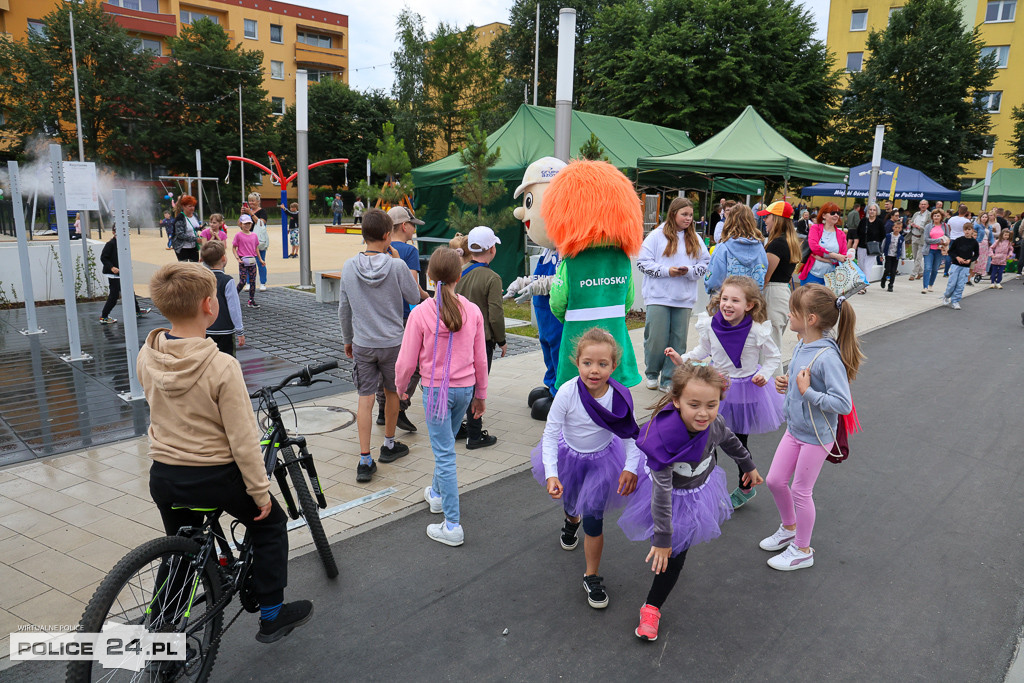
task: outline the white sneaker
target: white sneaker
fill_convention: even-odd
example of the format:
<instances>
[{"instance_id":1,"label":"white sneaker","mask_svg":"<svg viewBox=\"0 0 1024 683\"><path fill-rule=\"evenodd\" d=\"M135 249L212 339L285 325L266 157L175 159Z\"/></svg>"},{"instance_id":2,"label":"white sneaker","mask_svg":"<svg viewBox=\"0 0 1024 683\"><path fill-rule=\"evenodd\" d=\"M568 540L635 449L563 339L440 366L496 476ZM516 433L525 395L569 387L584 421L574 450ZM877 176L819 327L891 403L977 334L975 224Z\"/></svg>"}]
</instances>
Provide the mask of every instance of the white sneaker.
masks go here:
<instances>
[{"instance_id":1,"label":"white sneaker","mask_svg":"<svg viewBox=\"0 0 1024 683\"><path fill-rule=\"evenodd\" d=\"M262 284L259 287L259 291L266 291L266 285Z\"/></svg>"},{"instance_id":2,"label":"white sneaker","mask_svg":"<svg viewBox=\"0 0 1024 683\"><path fill-rule=\"evenodd\" d=\"M782 571L791 571L806 568L813 566L814 558L814 550L810 548L808 553L804 553L791 544L784 551L768 560L767 563L771 568Z\"/></svg>"},{"instance_id":3,"label":"white sneaker","mask_svg":"<svg viewBox=\"0 0 1024 683\"><path fill-rule=\"evenodd\" d=\"M439 496L435 497L433 494L432 487L429 486L424 488L424 497L429 506L430 512L436 514L441 513L443 509L442 504L442 498Z\"/></svg>"},{"instance_id":4,"label":"white sneaker","mask_svg":"<svg viewBox=\"0 0 1024 683\"><path fill-rule=\"evenodd\" d=\"M426 532L428 537L443 544L451 546L461 546L464 542L464 531L462 526L458 524L455 528L448 530L446 521L442 521L441 523L428 525Z\"/></svg>"},{"instance_id":5,"label":"white sneaker","mask_svg":"<svg viewBox=\"0 0 1024 683\"><path fill-rule=\"evenodd\" d=\"M770 536L761 540L759 544L760 548L767 551L777 551L789 546L795 537L795 530L787 530L781 524L777 531Z\"/></svg>"},{"instance_id":6,"label":"white sneaker","mask_svg":"<svg viewBox=\"0 0 1024 683\"><path fill-rule=\"evenodd\" d=\"M671 385L660 385L658 388L660 392L665 393L670 393L671 389Z\"/></svg>"},{"instance_id":7,"label":"white sneaker","mask_svg":"<svg viewBox=\"0 0 1024 683\"><path fill-rule=\"evenodd\" d=\"M942 304L944 305L948 305L951 303L951 299L944 296L942 298Z\"/></svg>"},{"instance_id":8,"label":"white sneaker","mask_svg":"<svg viewBox=\"0 0 1024 683\"><path fill-rule=\"evenodd\" d=\"M651 378L647 377L645 380L645 385L647 389L657 389L660 381L656 378Z\"/></svg>"},{"instance_id":9,"label":"white sneaker","mask_svg":"<svg viewBox=\"0 0 1024 683\"><path fill-rule=\"evenodd\" d=\"M961 305L958 303L952 303L951 308L954 310L961 310Z\"/></svg>"}]
</instances>

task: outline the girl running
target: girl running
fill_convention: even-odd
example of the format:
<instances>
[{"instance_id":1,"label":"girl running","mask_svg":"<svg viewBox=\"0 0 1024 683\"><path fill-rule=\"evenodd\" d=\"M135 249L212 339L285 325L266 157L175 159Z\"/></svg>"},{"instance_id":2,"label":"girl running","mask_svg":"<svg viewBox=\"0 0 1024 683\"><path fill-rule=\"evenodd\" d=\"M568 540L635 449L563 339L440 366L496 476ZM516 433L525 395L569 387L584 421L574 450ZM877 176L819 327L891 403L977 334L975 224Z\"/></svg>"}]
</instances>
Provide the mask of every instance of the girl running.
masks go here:
<instances>
[{"instance_id":1,"label":"girl running","mask_svg":"<svg viewBox=\"0 0 1024 683\"><path fill-rule=\"evenodd\" d=\"M769 551L785 550L768 560L768 565L776 570L789 571L811 567L814 562L814 552L810 545L815 518L815 508L812 496L815 481L835 439L839 415L848 415L853 409L849 383L855 378L863 358L855 331L856 316L851 304L822 285L810 285L796 289L791 298L790 326L801 338L794 351L790 365L790 374L796 373L792 383L788 374L775 379L777 391L785 394L785 414L787 429L778 447L766 480L780 514L781 524L777 531L760 542L760 548ZM828 332L837 327L835 339Z\"/></svg>"},{"instance_id":2,"label":"girl running","mask_svg":"<svg viewBox=\"0 0 1024 683\"><path fill-rule=\"evenodd\" d=\"M721 290L709 303L708 312L699 314L696 326L699 341L696 347L681 357L671 347L664 352L679 366L688 360L699 361L710 358L716 368L730 379L731 389L723 399L720 410L726 425L739 439L743 446L747 448L748 435L775 432L782 423L782 398L768 386L768 378L772 376L780 362L781 354L772 337L772 324L767 321L767 308L760 289L754 280L743 276L730 276L723 282ZM739 484L730 496L734 508L739 508L756 495L756 491L744 483L744 470L739 466ZM714 310L714 318L708 314ZM757 363L763 357L763 365Z\"/></svg>"},{"instance_id":3,"label":"girl running","mask_svg":"<svg viewBox=\"0 0 1024 683\"><path fill-rule=\"evenodd\" d=\"M743 484L750 488L763 482L747 450L726 425L718 411L729 381L707 362L687 361L674 371L670 392L656 405L653 418L640 428L637 446L646 456L645 473L633 498L620 518L619 525L631 540L651 539L651 548L646 559L655 575L645 603L640 609L640 622L634 633L643 640L657 640L662 606L677 581L690 546L715 539L721 534L720 525L732 515L725 474L717 464L716 448L721 448L744 471Z\"/></svg>"},{"instance_id":4,"label":"girl running","mask_svg":"<svg viewBox=\"0 0 1024 683\"><path fill-rule=\"evenodd\" d=\"M407 389L413 372L418 366L422 377L423 398L429 437L435 460L432 484L424 489L424 496L432 513L444 513L444 521L428 526L426 532L431 539L450 546L463 545L464 530L461 524L454 445L456 433L469 407L478 418L484 414L488 372L482 314L478 307L453 291L461 276L461 260L454 250L442 247L434 251L428 264L428 276L437 283L434 298L422 301L410 313L396 365L396 388L403 402L409 400Z\"/></svg>"},{"instance_id":5,"label":"girl running","mask_svg":"<svg viewBox=\"0 0 1024 683\"><path fill-rule=\"evenodd\" d=\"M532 456L534 478L546 488L552 499L561 500L566 516L560 535L562 549L573 550L577 545L578 526L583 525L586 566L583 583L591 608L602 609L608 605L608 598L599 569L603 546L603 516L608 509L619 507L636 488L640 453L634 442L639 430L633 414L633 403L629 389L611 378L621 356L621 350L611 333L599 328L591 328L579 338L575 357L580 376L559 388L550 408L541 445L534 449Z\"/></svg>"},{"instance_id":6,"label":"girl running","mask_svg":"<svg viewBox=\"0 0 1024 683\"><path fill-rule=\"evenodd\" d=\"M1008 259L1013 256L1014 249L1010 230L1004 230L1000 233L998 241L992 246L991 253L991 280L990 288L997 289L1003 289L1001 283Z\"/></svg>"}]
</instances>

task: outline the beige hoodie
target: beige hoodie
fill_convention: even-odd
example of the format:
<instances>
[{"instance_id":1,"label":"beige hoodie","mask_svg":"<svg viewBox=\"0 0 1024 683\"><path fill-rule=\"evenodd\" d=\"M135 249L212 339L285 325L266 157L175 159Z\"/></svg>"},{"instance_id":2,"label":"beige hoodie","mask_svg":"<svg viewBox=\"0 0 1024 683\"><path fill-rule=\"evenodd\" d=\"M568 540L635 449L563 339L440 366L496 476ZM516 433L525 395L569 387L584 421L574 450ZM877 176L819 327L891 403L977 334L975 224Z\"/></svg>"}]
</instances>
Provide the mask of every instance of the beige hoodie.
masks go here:
<instances>
[{"instance_id":1,"label":"beige hoodie","mask_svg":"<svg viewBox=\"0 0 1024 683\"><path fill-rule=\"evenodd\" d=\"M235 463L240 469L248 493L259 507L270 501L270 485L259 443L259 429L248 395L239 363L234 357L221 353L213 340L198 338L166 339L167 329L159 328L151 331L137 359L137 372L151 410L150 439L150 456L158 462L180 466L208 466Z\"/></svg>"}]
</instances>

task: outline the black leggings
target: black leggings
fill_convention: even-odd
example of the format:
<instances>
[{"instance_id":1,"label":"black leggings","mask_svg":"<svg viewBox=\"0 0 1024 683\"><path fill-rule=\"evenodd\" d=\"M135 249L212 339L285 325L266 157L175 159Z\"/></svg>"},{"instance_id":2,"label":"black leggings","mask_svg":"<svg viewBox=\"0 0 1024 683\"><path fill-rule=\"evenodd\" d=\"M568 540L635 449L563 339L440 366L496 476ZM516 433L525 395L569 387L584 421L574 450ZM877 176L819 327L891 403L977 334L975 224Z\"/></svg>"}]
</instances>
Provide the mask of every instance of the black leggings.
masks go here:
<instances>
[{"instance_id":1,"label":"black leggings","mask_svg":"<svg viewBox=\"0 0 1024 683\"><path fill-rule=\"evenodd\" d=\"M101 313L101 318L107 318L113 309L121 295L121 286L120 279L112 277L108 279L108 287L109 291L108 296ZM140 312L140 307L136 298L135 303L136 314Z\"/></svg>"},{"instance_id":2,"label":"black leggings","mask_svg":"<svg viewBox=\"0 0 1024 683\"><path fill-rule=\"evenodd\" d=\"M738 485L741 489L748 490L743 482L743 475L744 473L737 463L738 475ZM736 436L740 441L744 448L748 448L748 434L735 433Z\"/></svg>"},{"instance_id":3,"label":"black leggings","mask_svg":"<svg viewBox=\"0 0 1024 683\"><path fill-rule=\"evenodd\" d=\"M662 573L655 575L645 603L660 609L677 581L685 561L687 550L683 550L680 554L670 556L667 567Z\"/></svg>"}]
</instances>

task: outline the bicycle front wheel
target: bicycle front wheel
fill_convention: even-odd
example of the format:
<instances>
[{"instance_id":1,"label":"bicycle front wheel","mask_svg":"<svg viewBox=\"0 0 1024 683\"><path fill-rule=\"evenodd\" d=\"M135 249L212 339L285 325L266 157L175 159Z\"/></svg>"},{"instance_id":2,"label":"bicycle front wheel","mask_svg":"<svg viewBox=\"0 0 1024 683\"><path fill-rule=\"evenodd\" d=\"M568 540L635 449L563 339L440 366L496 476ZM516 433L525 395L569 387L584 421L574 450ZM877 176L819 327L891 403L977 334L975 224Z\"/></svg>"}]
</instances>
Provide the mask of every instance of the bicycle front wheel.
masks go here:
<instances>
[{"instance_id":1,"label":"bicycle front wheel","mask_svg":"<svg viewBox=\"0 0 1024 683\"><path fill-rule=\"evenodd\" d=\"M319 516L319 508L312 496L306 482L301 466L298 462L288 462L294 459L294 451L290 446L282 449L284 461L289 463L286 467L299 504L300 509L309 529L320 558L328 578L336 578L339 572L330 546Z\"/></svg>"},{"instance_id":2,"label":"bicycle front wheel","mask_svg":"<svg viewBox=\"0 0 1024 683\"><path fill-rule=\"evenodd\" d=\"M129 552L102 581L86 608L80 623L80 631L98 633L117 625L140 626L153 633L185 633L185 661L150 661L142 671L103 667L99 661L74 661L69 663L66 680L70 683L101 681L206 681L213 667L222 623L222 613L209 613L222 594L216 566L211 558L198 572L194 564L200 546L197 540L177 536L154 539Z\"/></svg>"}]
</instances>

